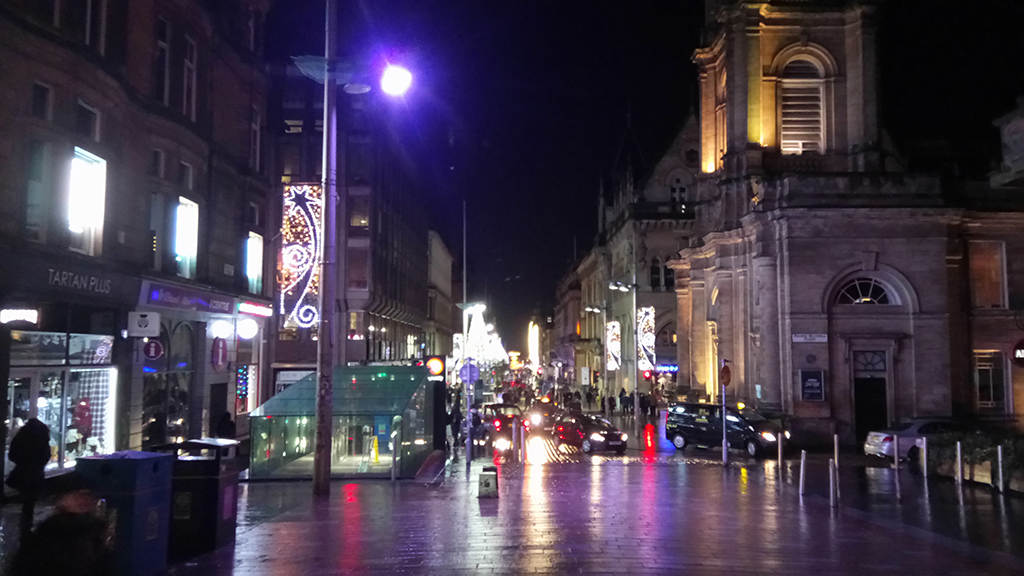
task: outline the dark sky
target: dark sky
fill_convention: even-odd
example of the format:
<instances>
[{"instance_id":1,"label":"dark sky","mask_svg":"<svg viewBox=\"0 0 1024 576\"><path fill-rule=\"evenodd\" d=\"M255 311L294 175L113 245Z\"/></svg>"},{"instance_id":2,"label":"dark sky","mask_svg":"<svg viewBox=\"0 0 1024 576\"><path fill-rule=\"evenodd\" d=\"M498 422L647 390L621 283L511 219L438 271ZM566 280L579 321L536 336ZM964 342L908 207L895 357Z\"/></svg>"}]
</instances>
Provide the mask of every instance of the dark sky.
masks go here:
<instances>
[{"instance_id":1,"label":"dark sky","mask_svg":"<svg viewBox=\"0 0 1024 576\"><path fill-rule=\"evenodd\" d=\"M573 259L574 237L580 255L591 246L595 232L598 179L610 172L629 116L647 164L653 164L681 127L696 93L695 68L689 59L698 43L704 4L699 0L341 0L345 25L342 43L346 51L387 55L412 69L416 82L405 102L392 108L404 143L416 163L433 221L457 259L461 251L461 199L467 198L469 209L469 299L486 299L509 349L523 349L527 322L533 310L552 306L555 285ZM921 143L940 141L973 155L975 171L984 172L998 147L992 119L1010 110L1018 93L1024 96L1024 33L1024 3L1013 0L892 0L884 11L880 36L883 120L900 150L937 149ZM271 51L281 56L322 52L323 0L279 0L268 22Z\"/></svg>"}]
</instances>

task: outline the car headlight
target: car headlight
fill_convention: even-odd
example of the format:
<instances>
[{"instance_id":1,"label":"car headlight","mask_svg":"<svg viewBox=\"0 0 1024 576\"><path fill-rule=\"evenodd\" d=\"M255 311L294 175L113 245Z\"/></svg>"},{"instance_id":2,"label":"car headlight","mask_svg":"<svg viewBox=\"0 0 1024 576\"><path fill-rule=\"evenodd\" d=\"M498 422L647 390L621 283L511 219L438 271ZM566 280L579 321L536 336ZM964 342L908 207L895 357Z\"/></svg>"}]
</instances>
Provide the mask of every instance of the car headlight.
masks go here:
<instances>
[{"instance_id":1,"label":"car headlight","mask_svg":"<svg viewBox=\"0 0 1024 576\"><path fill-rule=\"evenodd\" d=\"M510 448L510 444L508 440L504 438L500 438L494 442L494 446L496 450L503 452Z\"/></svg>"},{"instance_id":2,"label":"car headlight","mask_svg":"<svg viewBox=\"0 0 1024 576\"><path fill-rule=\"evenodd\" d=\"M540 425L542 421L542 418L540 414L533 414L530 419L533 424L536 425Z\"/></svg>"},{"instance_id":3,"label":"car headlight","mask_svg":"<svg viewBox=\"0 0 1024 576\"><path fill-rule=\"evenodd\" d=\"M593 433L590 437L591 442L592 441L598 442L602 442L606 439L605 438L602 434L597 433Z\"/></svg>"},{"instance_id":4,"label":"car headlight","mask_svg":"<svg viewBox=\"0 0 1024 576\"><path fill-rule=\"evenodd\" d=\"M626 441L628 438L627 434L625 433L624 432L621 436L621 439L624 441Z\"/></svg>"},{"instance_id":5,"label":"car headlight","mask_svg":"<svg viewBox=\"0 0 1024 576\"><path fill-rule=\"evenodd\" d=\"M771 442L776 442L777 438L776 437L773 433L766 431L761 433L761 435L766 441Z\"/></svg>"},{"instance_id":6,"label":"car headlight","mask_svg":"<svg viewBox=\"0 0 1024 576\"><path fill-rule=\"evenodd\" d=\"M789 432L788 430L784 432L786 440L791 438L790 430Z\"/></svg>"}]
</instances>

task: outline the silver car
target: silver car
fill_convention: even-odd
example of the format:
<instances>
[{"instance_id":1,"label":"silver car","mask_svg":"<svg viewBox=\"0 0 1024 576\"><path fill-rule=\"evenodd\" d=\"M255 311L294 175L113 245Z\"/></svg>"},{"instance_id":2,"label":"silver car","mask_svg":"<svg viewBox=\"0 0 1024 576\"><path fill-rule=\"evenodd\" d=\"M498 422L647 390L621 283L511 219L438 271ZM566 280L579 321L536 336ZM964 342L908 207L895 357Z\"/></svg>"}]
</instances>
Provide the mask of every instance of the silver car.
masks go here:
<instances>
[{"instance_id":1,"label":"silver car","mask_svg":"<svg viewBox=\"0 0 1024 576\"><path fill-rule=\"evenodd\" d=\"M920 449L918 441L922 438L950 433L956 433L968 430L965 426L947 419L914 419L881 431L873 431L869 432L863 447L865 454L888 458L893 458L894 452L894 439L899 437L900 458L917 462Z\"/></svg>"}]
</instances>

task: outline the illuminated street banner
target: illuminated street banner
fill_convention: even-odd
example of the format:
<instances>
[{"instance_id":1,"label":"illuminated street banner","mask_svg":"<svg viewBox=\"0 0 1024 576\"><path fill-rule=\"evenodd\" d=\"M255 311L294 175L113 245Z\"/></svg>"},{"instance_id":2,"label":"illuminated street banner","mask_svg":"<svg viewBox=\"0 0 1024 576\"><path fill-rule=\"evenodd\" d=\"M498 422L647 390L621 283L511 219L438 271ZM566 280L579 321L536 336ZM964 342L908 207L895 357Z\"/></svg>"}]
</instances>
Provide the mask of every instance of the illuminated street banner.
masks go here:
<instances>
[{"instance_id":1,"label":"illuminated street banner","mask_svg":"<svg viewBox=\"0 0 1024 576\"><path fill-rule=\"evenodd\" d=\"M319 268L318 263L320 252L323 199L322 189L320 185L301 184L285 186L281 235L282 245L278 266L279 270L279 311L285 328L309 328L318 323Z\"/></svg>"},{"instance_id":2,"label":"illuminated street banner","mask_svg":"<svg viewBox=\"0 0 1024 576\"><path fill-rule=\"evenodd\" d=\"M655 348L656 339L655 334L655 307L642 307L637 310L638 341L637 346L637 353L638 369L642 371L647 370L653 370L656 363Z\"/></svg>"},{"instance_id":3,"label":"illuminated street banner","mask_svg":"<svg viewBox=\"0 0 1024 576\"><path fill-rule=\"evenodd\" d=\"M607 322L606 329L606 369L608 372L619 370L621 363L621 326L619 322L615 321Z\"/></svg>"}]
</instances>

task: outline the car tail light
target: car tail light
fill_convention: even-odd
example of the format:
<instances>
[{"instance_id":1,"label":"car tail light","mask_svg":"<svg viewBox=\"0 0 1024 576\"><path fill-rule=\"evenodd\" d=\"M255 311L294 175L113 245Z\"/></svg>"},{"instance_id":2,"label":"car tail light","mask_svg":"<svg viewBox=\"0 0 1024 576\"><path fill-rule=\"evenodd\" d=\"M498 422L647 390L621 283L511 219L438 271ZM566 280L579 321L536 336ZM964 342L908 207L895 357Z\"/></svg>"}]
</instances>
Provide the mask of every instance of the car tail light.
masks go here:
<instances>
[{"instance_id":1,"label":"car tail light","mask_svg":"<svg viewBox=\"0 0 1024 576\"><path fill-rule=\"evenodd\" d=\"M530 424L529 420L524 420L523 423L524 427L528 432L530 428Z\"/></svg>"},{"instance_id":2,"label":"car tail light","mask_svg":"<svg viewBox=\"0 0 1024 576\"><path fill-rule=\"evenodd\" d=\"M558 426L557 430L560 432L564 430L563 426Z\"/></svg>"},{"instance_id":3,"label":"car tail light","mask_svg":"<svg viewBox=\"0 0 1024 576\"><path fill-rule=\"evenodd\" d=\"M882 442L886 442L888 443L893 441L893 437L891 436L885 436L882 440Z\"/></svg>"},{"instance_id":4,"label":"car tail light","mask_svg":"<svg viewBox=\"0 0 1024 576\"><path fill-rule=\"evenodd\" d=\"M501 420L497 419L494 420L494 425L496 430L500 430L501 428Z\"/></svg>"}]
</instances>

